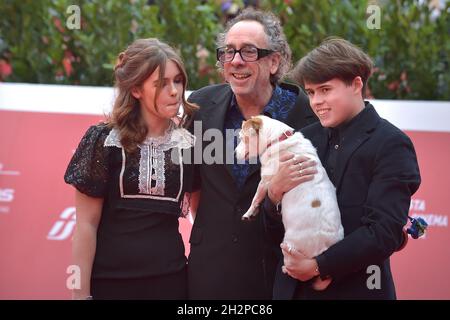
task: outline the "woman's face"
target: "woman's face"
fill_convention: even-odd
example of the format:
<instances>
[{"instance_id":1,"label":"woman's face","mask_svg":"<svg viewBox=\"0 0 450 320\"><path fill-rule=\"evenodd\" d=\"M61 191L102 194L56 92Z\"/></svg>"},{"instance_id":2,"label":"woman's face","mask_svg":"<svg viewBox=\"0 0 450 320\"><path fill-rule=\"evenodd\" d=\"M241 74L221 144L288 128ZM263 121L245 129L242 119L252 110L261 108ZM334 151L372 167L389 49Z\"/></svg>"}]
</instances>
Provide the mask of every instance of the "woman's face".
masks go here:
<instances>
[{"instance_id":1,"label":"woman's face","mask_svg":"<svg viewBox=\"0 0 450 320\"><path fill-rule=\"evenodd\" d=\"M176 63L169 59L166 66L163 82L163 85L156 100L157 108L155 105L155 97L159 81L159 67L145 80L141 87L134 89L132 93L134 97L140 101L141 112L145 119L149 118L170 119L174 117L178 114L179 108L182 101L183 87L183 75Z\"/></svg>"}]
</instances>

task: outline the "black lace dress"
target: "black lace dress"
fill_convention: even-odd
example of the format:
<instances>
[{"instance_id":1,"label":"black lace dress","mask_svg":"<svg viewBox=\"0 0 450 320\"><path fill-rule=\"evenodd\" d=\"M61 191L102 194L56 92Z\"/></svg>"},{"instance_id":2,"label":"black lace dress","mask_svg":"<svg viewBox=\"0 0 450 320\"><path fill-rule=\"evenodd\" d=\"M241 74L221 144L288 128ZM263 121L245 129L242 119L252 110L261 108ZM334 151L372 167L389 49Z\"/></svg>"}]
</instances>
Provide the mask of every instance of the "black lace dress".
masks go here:
<instances>
[{"instance_id":1,"label":"black lace dress","mask_svg":"<svg viewBox=\"0 0 450 320\"><path fill-rule=\"evenodd\" d=\"M81 192L92 197L100 197L104 199L101 218L97 232L97 243L91 278L91 291L95 297L95 283L98 282L120 280L153 279L166 275L184 272L186 265L185 249L178 227L178 218L187 211L184 195L186 190L190 188L192 177L192 166L185 165L180 159L182 152L191 148L194 138L187 130L171 126L162 138L147 138L134 153L127 153L121 146L118 130L109 128L103 124L90 127L82 139L65 173L65 181ZM153 293L148 298L155 298ZM118 289L123 293L123 288ZM118 296L109 295L113 298Z\"/></svg>"}]
</instances>

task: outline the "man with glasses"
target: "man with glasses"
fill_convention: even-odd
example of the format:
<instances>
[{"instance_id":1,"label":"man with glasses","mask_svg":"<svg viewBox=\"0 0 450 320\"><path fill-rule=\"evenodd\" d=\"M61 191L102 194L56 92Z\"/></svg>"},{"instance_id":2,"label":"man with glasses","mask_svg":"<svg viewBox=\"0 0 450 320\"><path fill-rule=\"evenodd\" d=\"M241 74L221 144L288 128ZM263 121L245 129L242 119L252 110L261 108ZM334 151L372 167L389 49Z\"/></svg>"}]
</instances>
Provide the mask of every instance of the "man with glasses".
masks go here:
<instances>
[{"instance_id":1,"label":"man with glasses","mask_svg":"<svg viewBox=\"0 0 450 320\"><path fill-rule=\"evenodd\" d=\"M237 133L243 121L253 116L264 114L286 123L297 130L317 120L310 108L307 97L300 88L279 82L281 78L291 67L291 52L278 18L271 13L247 9L227 24L224 32L218 36L217 65L227 83L205 87L191 94L188 100L201 106L195 120L202 123L202 133L210 129L221 130L224 139L223 148L215 153L215 159L222 158L210 165L204 162L196 167L196 176L194 190L200 190L200 199L190 239L190 253L188 267L189 299L271 299L275 268L279 259L271 241L263 230L271 225L265 222L263 214L258 215L255 221L245 222L240 219L249 207L260 179L259 163L238 163L233 155L237 142ZM286 192L300 183L310 180L315 172L314 164L301 157L297 159L291 154L283 154L281 158L280 173L276 179L284 179L281 190L272 190L269 186L269 198ZM202 144L202 151L210 150L213 143L217 145L217 141L203 141L202 137L197 137L197 142ZM303 175L299 174L299 167L303 168ZM230 131L236 133L230 136Z\"/></svg>"}]
</instances>

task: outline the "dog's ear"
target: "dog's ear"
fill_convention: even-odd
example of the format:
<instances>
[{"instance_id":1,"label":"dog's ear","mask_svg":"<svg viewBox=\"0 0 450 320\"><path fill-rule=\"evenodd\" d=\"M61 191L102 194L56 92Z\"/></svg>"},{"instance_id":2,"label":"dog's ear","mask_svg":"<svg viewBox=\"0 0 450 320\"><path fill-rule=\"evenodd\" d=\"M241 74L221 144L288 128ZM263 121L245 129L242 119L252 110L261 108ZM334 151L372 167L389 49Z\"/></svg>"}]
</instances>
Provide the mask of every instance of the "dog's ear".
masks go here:
<instances>
[{"instance_id":1,"label":"dog's ear","mask_svg":"<svg viewBox=\"0 0 450 320\"><path fill-rule=\"evenodd\" d=\"M253 117L245 122L245 129L252 129L258 134L263 122L262 119L256 116L253 116Z\"/></svg>"}]
</instances>

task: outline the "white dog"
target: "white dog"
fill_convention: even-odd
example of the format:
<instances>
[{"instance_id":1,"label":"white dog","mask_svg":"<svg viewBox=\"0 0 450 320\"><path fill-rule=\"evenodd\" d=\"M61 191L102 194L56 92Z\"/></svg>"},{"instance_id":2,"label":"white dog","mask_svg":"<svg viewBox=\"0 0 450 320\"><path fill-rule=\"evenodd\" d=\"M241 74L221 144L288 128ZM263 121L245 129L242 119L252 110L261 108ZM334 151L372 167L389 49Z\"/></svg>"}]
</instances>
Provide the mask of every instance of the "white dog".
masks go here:
<instances>
[{"instance_id":1,"label":"white dog","mask_svg":"<svg viewBox=\"0 0 450 320\"><path fill-rule=\"evenodd\" d=\"M242 220L249 219L258 213L258 207L266 196L268 184L273 175L277 173L279 164L279 153L284 150L290 151L296 155L303 155L316 161L318 171L313 180L302 183L283 195L281 206L283 223L285 230L284 241L290 249L295 249L309 258L315 257L343 238L344 234L334 186L329 179L312 143L299 132L293 133L294 129L283 123L265 116L256 116L244 122L239 135L241 140L236 149L236 159L248 159L260 156L261 168L261 179L249 210L243 215Z\"/></svg>"}]
</instances>

